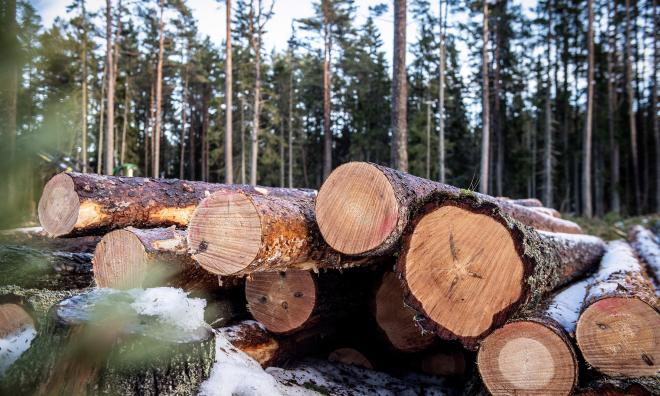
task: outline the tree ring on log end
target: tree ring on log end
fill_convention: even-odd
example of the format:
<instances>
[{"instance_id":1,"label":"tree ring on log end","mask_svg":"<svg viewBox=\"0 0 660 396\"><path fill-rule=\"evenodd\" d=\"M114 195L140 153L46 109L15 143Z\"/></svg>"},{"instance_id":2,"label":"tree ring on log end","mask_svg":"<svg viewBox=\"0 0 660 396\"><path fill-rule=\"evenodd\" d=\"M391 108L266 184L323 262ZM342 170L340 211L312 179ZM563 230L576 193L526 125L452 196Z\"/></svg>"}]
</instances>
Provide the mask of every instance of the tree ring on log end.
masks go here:
<instances>
[{"instance_id":1,"label":"tree ring on log end","mask_svg":"<svg viewBox=\"0 0 660 396\"><path fill-rule=\"evenodd\" d=\"M246 281L246 297L248 304L248 309L255 319L262 323L266 329L274 333L285 333L300 329L310 318L317 302L317 290L316 283L309 271L292 270L285 272L261 272L252 274Z\"/></svg>"},{"instance_id":2,"label":"tree ring on log end","mask_svg":"<svg viewBox=\"0 0 660 396\"><path fill-rule=\"evenodd\" d=\"M32 318L24 308L17 304L11 303L0 304L0 338L4 338L28 326L34 327L34 322Z\"/></svg>"},{"instance_id":3,"label":"tree ring on log end","mask_svg":"<svg viewBox=\"0 0 660 396\"><path fill-rule=\"evenodd\" d=\"M94 277L98 287L103 287L121 289L142 288L148 270L147 265L148 256L145 248L137 236L131 232L126 230L117 230L109 233L104 236L97 246L94 254L93 267Z\"/></svg>"},{"instance_id":4,"label":"tree ring on log end","mask_svg":"<svg viewBox=\"0 0 660 396\"><path fill-rule=\"evenodd\" d=\"M384 275L376 293L375 306L376 321L379 327L385 334L390 343L398 350L406 352L414 352L424 350L434 342L435 336L432 332L423 334L420 328L415 324L414 320L415 312L409 308L404 306L403 291L399 282L394 273L389 272Z\"/></svg>"},{"instance_id":5,"label":"tree ring on log end","mask_svg":"<svg viewBox=\"0 0 660 396\"><path fill-rule=\"evenodd\" d=\"M254 261L261 249L262 237L261 220L258 212L250 198L241 192L218 192L204 199L194 212L188 227L188 245L193 257L203 268L212 273L220 275L231 275L244 269Z\"/></svg>"},{"instance_id":6,"label":"tree ring on log end","mask_svg":"<svg viewBox=\"0 0 660 396\"><path fill-rule=\"evenodd\" d=\"M549 328L539 323L531 321L521 321L507 324L491 334L482 342L477 357L477 362L481 376L488 390L494 395L529 394L558 395L570 395L577 383L577 361L573 351L562 337Z\"/></svg>"},{"instance_id":7,"label":"tree ring on log end","mask_svg":"<svg viewBox=\"0 0 660 396\"><path fill-rule=\"evenodd\" d=\"M589 364L604 374L614 376L629 376L633 377L650 376L656 376L660 368L660 314L654 308L637 298L615 297L602 299L588 306L580 316L576 329L576 338L585 359Z\"/></svg>"},{"instance_id":8,"label":"tree ring on log end","mask_svg":"<svg viewBox=\"0 0 660 396\"><path fill-rule=\"evenodd\" d=\"M355 255L364 253L376 248L386 240L396 228L399 218L399 205L393 187L385 175L375 167L367 163L350 163L341 166L334 170L322 185L316 200L316 215L320 230L326 242L336 250L344 254Z\"/></svg>"},{"instance_id":9,"label":"tree ring on log end","mask_svg":"<svg viewBox=\"0 0 660 396\"><path fill-rule=\"evenodd\" d=\"M80 201L75 189L74 181L65 173L60 173L49 180L45 186L38 206L38 215L40 223L46 232L53 236L59 236L67 234L72 231L78 220L80 205Z\"/></svg>"},{"instance_id":10,"label":"tree ring on log end","mask_svg":"<svg viewBox=\"0 0 660 396\"><path fill-rule=\"evenodd\" d=\"M397 267L403 274L403 279L415 308L423 312L436 325L435 329L441 336L446 332L465 341L477 339L494 326L494 321L523 294L525 265L510 231L495 218L466 206L457 206L452 203L446 203L442 206L432 208L418 219L407 242L407 250L400 258Z\"/></svg>"}]
</instances>

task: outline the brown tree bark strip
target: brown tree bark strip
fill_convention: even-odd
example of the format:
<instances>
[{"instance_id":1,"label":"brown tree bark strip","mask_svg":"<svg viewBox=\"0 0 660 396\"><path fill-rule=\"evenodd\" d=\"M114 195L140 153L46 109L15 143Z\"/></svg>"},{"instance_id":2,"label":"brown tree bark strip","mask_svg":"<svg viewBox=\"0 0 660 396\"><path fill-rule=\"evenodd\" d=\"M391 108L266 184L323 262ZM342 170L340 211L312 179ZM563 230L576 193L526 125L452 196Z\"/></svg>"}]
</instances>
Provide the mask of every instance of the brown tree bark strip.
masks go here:
<instances>
[{"instance_id":1,"label":"brown tree bark strip","mask_svg":"<svg viewBox=\"0 0 660 396\"><path fill-rule=\"evenodd\" d=\"M477 343L519 310L537 305L544 295L582 274L599 261L604 251L604 243L597 237L556 233L539 233L511 219L495 202L482 200L479 196L465 193L458 197L443 192L435 195L429 204L422 208L406 233L396 269L403 285L406 302L426 319L418 321L421 326L445 339L457 339L469 349L476 349Z\"/></svg>"},{"instance_id":2,"label":"brown tree bark strip","mask_svg":"<svg viewBox=\"0 0 660 396\"><path fill-rule=\"evenodd\" d=\"M220 191L203 200L193 214L188 230L188 243L194 258L207 271L221 275L244 275L262 271L272 271L292 269L304 270L326 268L344 268L373 262L373 260L352 258L339 254L328 246L322 238L315 220L313 195L309 194L301 194L295 189L292 194L265 194L258 190L248 191Z\"/></svg>"},{"instance_id":3,"label":"brown tree bark strip","mask_svg":"<svg viewBox=\"0 0 660 396\"><path fill-rule=\"evenodd\" d=\"M628 240L640 258L647 264L650 274L654 277L656 288L660 285L660 247L658 243L658 239L652 232L640 225L633 226L628 234Z\"/></svg>"},{"instance_id":4,"label":"brown tree bark strip","mask_svg":"<svg viewBox=\"0 0 660 396\"><path fill-rule=\"evenodd\" d=\"M87 293L69 299L54 307L29 350L14 363L0 382L0 391L21 394L50 395L55 394L113 394L136 395L169 393L175 391L184 394L196 393L198 386L209 374L214 360L215 340L210 329L202 329L195 338L176 340L159 337L157 333L160 323L142 317L126 315L124 310L129 307L125 297L119 297L115 300L93 293Z\"/></svg>"},{"instance_id":5,"label":"brown tree bark strip","mask_svg":"<svg viewBox=\"0 0 660 396\"><path fill-rule=\"evenodd\" d=\"M316 193L312 190L271 188L253 186L216 184L169 179L133 178L74 173L61 173L52 178L46 185L39 204L39 219L45 230L52 236L62 236L91 234L131 226L144 228L170 226L185 227L198 203L212 192L221 191L262 191L267 194L278 194L312 196Z\"/></svg>"},{"instance_id":6,"label":"brown tree bark strip","mask_svg":"<svg viewBox=\"0 0 660 396\"><path fill-rule=\"evenodd\" d=\"M587 363L600 372L609 376L623 378L656 377L660 366L660 325L659 300L655 290L643 266L638 260L632 248L625 241L612 241L609 245L599 270L595 275L596 282L588 289L576 329L576 337L578 345Z\"/></svg>"},{"instance_id":7,"label":"brown tree bark strip","mask_svg":"<svg viewBox=\"0 0 660 396\"><path fill-rule=\"evenodd\" d=\"M578 234L582 232L579 226L572 222L538 213L523 206L500 200L496 198L421 178L379 165L370 163L352 162L338 167L324 183L319 192L316 202L316 214L319 227L326 241L335 249L346 254L366 256L381 255L393 252L399 244L403 232L413 219L418 210L437 196L459 199L463 196L470 196L497 206L508 215L526 225L540 230Z\"/></svg>"},{"instance_id":8,"label":"brown tree bark strip","mask_svg":"<svg viewBox=\"0 0 660 396\"><path fill-rule=\"evenodd\" d=\"M366 312L372 290L380 272L372 268L357 268L341 272L331 271L315 274L308 271L262 272L253 274L246 281L245 293L249 309L255 319L261 322L269 331L279 334L290 334L304 329L322 325L331 325L361 311Z\"/></svg>"}]
</instances>

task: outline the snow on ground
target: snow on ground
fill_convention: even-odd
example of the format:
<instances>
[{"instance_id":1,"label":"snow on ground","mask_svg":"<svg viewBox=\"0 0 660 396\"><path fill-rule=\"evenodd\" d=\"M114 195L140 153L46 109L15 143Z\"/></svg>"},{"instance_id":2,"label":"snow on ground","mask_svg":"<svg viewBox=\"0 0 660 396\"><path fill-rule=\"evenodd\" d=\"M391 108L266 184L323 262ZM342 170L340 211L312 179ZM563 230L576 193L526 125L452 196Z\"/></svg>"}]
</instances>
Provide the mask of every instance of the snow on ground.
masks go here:
<instances>
[{"instance_id":1,"label":"snow on ground","mask_svg":"<svg viewBox=\"0 0 660 396\"><path fill-rule=\"evenodd\" d=\"M0 376L2 376L9 367L30 347L32 341L36 335L36 331L34 327L30 325L27 325L15 332L3 338L0 338Z\"/></svg>"}]
</instances>

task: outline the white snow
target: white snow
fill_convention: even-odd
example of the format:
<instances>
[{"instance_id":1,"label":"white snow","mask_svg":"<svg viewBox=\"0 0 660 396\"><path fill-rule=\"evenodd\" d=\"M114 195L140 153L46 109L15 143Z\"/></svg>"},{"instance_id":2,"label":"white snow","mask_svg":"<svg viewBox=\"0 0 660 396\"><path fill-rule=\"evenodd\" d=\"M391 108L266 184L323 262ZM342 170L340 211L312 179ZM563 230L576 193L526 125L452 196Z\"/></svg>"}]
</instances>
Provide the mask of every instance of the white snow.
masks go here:
<instances>
[{"instance_id":1,"label":"white snow","mask_svg":"<svg viewBox=\"0 0 660 396\"><path fill-rule=\"evenodd\" d=\"M612 275L616 273L636 272L640 271L641 267L631 246L627 242L620 240L609 242L605 254L602 259L599 269L595 275L594 274L596 282L601 282L606 280Z\"/></svg>"},{"instance_id":2,"label":"white snow","mask_svg":"<svg viewBox=\"0 0 660 396\"><path fill-rule=\"evenodd\" d=\"M641 226L636 226L630 231L633 237L631 243L634 248L642 259L646 262L656 277L660 278L660 246L656 237L652 232Z\"/></svg>"},{"instance_id":3,"label":"white snow","mask_svg":"<svg viewBox=\"0 0 660 396\"><path fill-rule=\"evenodd\" d=\"M4 375L5 371L30 347L32 341L36 335L36 329L31 325L27 325L3 338L0 338L0 376Z\"/></svg>"},{"instance_id":4,"label":"white snow","mask_svg":"<svg viewBox=\"0 0 660 396\"><path fill-rule=\"evenodd\" d=\"M589 285L595 280L591 277L575 283L561 291L553 297L546 312L547 315L558 322L568 333L574 333L576 324L581 308L583 301L586 295Z\"/></svg>"}]
</instances>

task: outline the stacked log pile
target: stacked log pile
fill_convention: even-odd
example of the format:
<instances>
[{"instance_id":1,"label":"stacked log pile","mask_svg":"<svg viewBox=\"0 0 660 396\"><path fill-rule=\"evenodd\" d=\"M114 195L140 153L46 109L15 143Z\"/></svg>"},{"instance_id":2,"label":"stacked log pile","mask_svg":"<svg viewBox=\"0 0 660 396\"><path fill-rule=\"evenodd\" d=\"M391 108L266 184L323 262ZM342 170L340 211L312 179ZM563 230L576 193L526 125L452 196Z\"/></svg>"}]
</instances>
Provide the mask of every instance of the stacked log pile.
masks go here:
<instances>
[{"instance_id":1,"label":"stacked log pile","mask_svg":"<svg viewBox=\"0 0 660 396\"><path fill-rule=\"evenodd\" d=\"M10 277L0 289L0 340L33 328L30 347L3 368L0 354L0 390L28 393L196 394L219 386L239 393L251 379L230 380L232 369L261 370L253 380L276 389L295 385L323 394L343 394L349 387L369 395L372 370L385 372L392 389L421 392L428 388L458 394L479 389L492 394L660 394L660 319L657 283L660 264L657 236L639 225L631 229L628 240L607 242L583 233L580 227L536 199L493 197L427 180L371 163L349 163L336 168L318 191L171 180L63 173L48 181L39 204L39 219L43 228L0 235L0 257L9 257L21 267L38 255L49 263L47 272ZM309 380L312 372L324 380Z\"/></svg>"}]
</instances>

